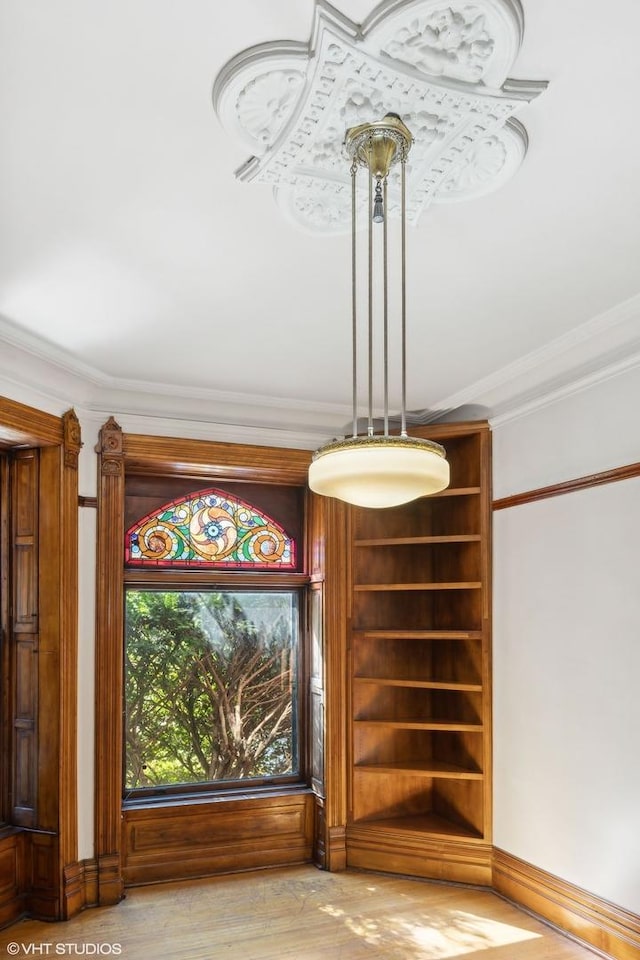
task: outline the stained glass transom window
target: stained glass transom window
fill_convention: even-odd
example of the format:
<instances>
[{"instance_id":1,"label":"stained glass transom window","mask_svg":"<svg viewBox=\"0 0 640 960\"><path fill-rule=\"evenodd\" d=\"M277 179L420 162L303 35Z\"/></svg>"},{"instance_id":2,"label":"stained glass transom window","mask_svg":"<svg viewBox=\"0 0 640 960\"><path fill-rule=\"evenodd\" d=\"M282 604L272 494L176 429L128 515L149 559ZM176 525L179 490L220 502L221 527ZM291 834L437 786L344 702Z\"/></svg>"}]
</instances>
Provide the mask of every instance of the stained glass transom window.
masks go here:
<instances>
[{"instance_id":1,"label":"stained glass transom window","mask_svg":"<svg viewBox=\"0 0 640 960\"><path fill-rule=\"evenodd\" d=\"M247 503L220 490L210 489L170 502L137 522L127 531L125 541L125 560L127 564L139 566L193 566L212 565L223 568L291 569L295 567L295 542L276 521Z\"/></svg>"}]
</instances>

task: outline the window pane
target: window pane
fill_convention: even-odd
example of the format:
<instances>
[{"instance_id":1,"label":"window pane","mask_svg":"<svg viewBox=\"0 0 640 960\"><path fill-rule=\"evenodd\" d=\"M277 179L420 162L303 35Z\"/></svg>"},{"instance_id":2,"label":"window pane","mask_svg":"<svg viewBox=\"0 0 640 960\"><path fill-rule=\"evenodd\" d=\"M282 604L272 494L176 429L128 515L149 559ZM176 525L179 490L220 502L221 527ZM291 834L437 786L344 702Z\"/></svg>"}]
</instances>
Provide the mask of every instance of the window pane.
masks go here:
<instances>
[{"instance_id":1,"label":"window pane","mask_svg":"<svg viewBox=\"0 0 640 960\"><path fill-rule=\"evenodd\" d=\"M243 501L221 490L211 489L172 501L138 521L127 531L125 538L125 562L130 566L165 567L204 567L214 565L220 568L293 569L296 565L295 543L277 521Z\"/></svg>"},{"instance_id":2,"label":"window pane","mask_svg":"<svg viewBox=\"0 0 640 960\"><path fill-rule=\"evenodd\" d=\"M125 669L125 788L277 777L298 774L296 727L298 619L297 593L293 591L167 591L128 590L126 596Z\"/></svg>"}]
</instances>

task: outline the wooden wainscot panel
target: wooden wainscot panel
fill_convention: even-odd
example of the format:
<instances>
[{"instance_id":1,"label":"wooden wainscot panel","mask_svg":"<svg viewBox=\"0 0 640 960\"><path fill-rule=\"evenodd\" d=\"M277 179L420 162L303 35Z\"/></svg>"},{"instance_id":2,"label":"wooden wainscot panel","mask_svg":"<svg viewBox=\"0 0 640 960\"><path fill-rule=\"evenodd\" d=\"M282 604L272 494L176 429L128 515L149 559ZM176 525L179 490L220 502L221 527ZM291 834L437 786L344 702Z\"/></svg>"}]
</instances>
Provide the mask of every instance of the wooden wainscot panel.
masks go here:
<instances>
[{"instance_id":1,"label":"wooden wainscot panel","mask_svg":"<svg viewBox=\"0 0 640 960\"><path fill-rule=\"evenodd\" d=\"M131 885L181 879L310 861L312 856L313 828L313 796L309 791L292 795L206 802L201 803L128 809L124 812L122 849L126 851L123 872L125 883Z\"/></svg>"},{"instance_id":2,"label":"wooden wainscot panel","mask_svg":"<svg viewBox=\"0 0 640 960\"><path fill-rule=\"evenodd\" d=\"M25 833L10 828L0 834L0 927L4 927L18 919L25 911L25 896L26 882L24 865Z\"/></svg>"},{"instance_id":3,"label":"wooden wainscot panel","mask_svg":"<svg viewBox=\"0 0 640 960\"><path fill-rule=\"evenodd\" d=\"M58 867L59 859L59 844L58 837L53 834L33 832L28 835L28 842L30 846L30 855L29 859L31 872L31 881L28 899L28 911L30 916L45 920L60 920Z\"/></svg>"},{"instance_id":4,"label":"wooden wainscot panel","mask_svg":"<svg viewBox=\"0 0 640 960\"><path fill-rule=\"evenodd\" d=\"M452 841L433 839L416 833L410 838L406 832L401 836L394 832L376 828L372 824L347 826L347 863L349 867L395 873L444 881L451 881L491 886L491 861L492 849L490 844L471 841Z\"/></svg>"},{"instance_id":5,"label":"wooden wainscot panel","mask_svg":"<svg viewBox=\"0 0 640 960\"><path fill-rule=\"evenodd\" d=\"M508 899L527 908L539 916L605 954L618 960L637 960L640 955L640 916L602 899L568 882L494 847L493 860L493 885L496 891Z\"/></svg>"}]
</instances>

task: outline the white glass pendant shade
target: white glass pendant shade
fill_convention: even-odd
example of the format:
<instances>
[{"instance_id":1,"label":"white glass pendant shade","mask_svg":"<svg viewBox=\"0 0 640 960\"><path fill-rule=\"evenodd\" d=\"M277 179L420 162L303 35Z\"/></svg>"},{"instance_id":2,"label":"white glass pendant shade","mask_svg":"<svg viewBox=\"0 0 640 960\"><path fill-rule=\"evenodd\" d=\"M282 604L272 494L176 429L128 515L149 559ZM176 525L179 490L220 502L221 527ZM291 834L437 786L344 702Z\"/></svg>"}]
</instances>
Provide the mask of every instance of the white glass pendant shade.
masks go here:
<instances>
[{"instance_id":1,"label":"white glass pendant shade","mask_svg":"<svg viewBox=\"0 0 640 960\"><path fill-rule=\"evenodd\" d=\"M309 487L317 494L334 497L356 506L371 508L385 508L409 502L419 497L437 493L449 485L449 467L443 446L429 440L404 436L387 436L352 437L329 444L315 452L309 471Z\"/></svg>"}]
</instances>

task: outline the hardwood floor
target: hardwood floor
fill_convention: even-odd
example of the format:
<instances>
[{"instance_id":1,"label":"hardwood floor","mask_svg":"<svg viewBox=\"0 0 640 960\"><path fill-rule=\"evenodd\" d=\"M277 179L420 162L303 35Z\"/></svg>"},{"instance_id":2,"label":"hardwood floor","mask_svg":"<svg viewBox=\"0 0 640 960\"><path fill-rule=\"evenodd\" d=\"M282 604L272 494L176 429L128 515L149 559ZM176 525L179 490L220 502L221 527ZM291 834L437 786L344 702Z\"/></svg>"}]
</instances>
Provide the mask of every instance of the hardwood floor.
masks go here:
<instances>
[{"instance_id":1,"label":"hardwood floor","mask_svg":"<svg viewBox=\"0 0 640 960\"><path fill-rule=\"evenodd\" d=\"M209 879L129 889L125 900L117 906L88 910L70 922L54 924L26 920L0 932L0 956L119 956L126 960L322 960L434 960L478 956L478 960L593 960L594 955L487 891L358 872L328 873L307 865Z\"/></svg>"}]
</instances>

